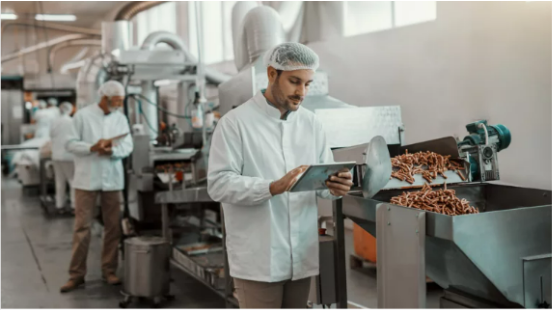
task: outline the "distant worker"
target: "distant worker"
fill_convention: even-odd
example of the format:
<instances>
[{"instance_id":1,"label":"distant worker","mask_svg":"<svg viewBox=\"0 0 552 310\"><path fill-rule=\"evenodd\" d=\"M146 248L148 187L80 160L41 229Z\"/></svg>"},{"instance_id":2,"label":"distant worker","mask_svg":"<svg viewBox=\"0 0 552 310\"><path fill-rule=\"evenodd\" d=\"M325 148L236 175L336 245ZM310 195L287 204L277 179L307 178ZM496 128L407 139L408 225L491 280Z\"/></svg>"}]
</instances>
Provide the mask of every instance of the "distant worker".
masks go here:
<instances>
[{"instance_id":1,"label":"distant worker","mask_svg":"<svg viewBox=\"0 0 552 310\"><path fill-rule=\"evenodd\" d=\"M100 196L104 228L104 233L102 255L102 279L113 286L121 283L116 274L118 263L118 246L120 239L120 219L121 191L124 187L124 173L122 159L130 155L133 149L133 145L128 120L125 115L120 112L125 95L124 85L116 81L108 81L100 87L99 92L101 99L99 104L92 104L78 111L73 118L73 129L66 145L67 150L74 154L75 170L73 185L75 192L75 219L72 254L69 271L70 280L59 290L63 293L73 290L85 283L87 257L91 234L90 229L98 195ZM109 139L128 134L116 140Z\"/></svg>"},{"instance_id":2,"label":"distant worker","mask_svg":"<svg viewBox=\"0 0 552 310\"><path fill-rule=\"evenodd\" d=\"M49 138L49 133L51 125L54 119L56 119L59 115L59 111L55 113L55 110L49 108L49 106L47 102L43 100L39 100L39 109L34 113L33 118L35 119L36 127L34 138Z\"/></svg>"},{"instance_id":3,"label":"distant worker","mask_svg":"<svg viewBox=\"0 0 552 310\"><path fill-rule=\"evenodd\" d=\"M52 123L50 130L50 136L52 143L52 157L55 176L56 190L56 205L58 214L62 214L70 212L74 213L74 206L75 200L73 186L73 179L74 169L73 154L66 150L65 146L73 128L73 124L71 116L73 109L73 105L68 102L63 102L60 107L61 116ZM66 189L68 183L70 187L70 195L71 203L70 207L66 206Z\"/></svg>"},{"instance_id":4,"label":"distant worker","mask_svg":"<svg viewBox=\"0 0 552 310\"><path fill-rule=\"evenodd\" d=\"M230 273L234 280L241 308L306 308L310 287L311 277L319 274L318 230L317 223L318 212L316 196L329 199L336 199L348 193L352 184L352 174L345 169L325 183L328 189L315 192L289 193L289 189L308 165L334 162L332 152L328 145L323 126L313 113L301 107L319 63L318 57L310 48L298 43L283 43L269 50L263 61L267 67L268 87L257 93L253 98L229 112L220 119L212 137L208 169L208 192L211 198L222 203L226 230L226 243L230 267Z\"/></svg>"},{"instance_id":5,"label":"distant worker","mask_svg":"<svg viewBox=\"0 0 552 310\"><path fill-rule=\"evenodd\" d=\"M60 113L60 109L58 106L58 100L55 98L49 98L47 102L48 102L48 108L55 118L59 117L62 114Z\"/></svg>"}]
</instances>

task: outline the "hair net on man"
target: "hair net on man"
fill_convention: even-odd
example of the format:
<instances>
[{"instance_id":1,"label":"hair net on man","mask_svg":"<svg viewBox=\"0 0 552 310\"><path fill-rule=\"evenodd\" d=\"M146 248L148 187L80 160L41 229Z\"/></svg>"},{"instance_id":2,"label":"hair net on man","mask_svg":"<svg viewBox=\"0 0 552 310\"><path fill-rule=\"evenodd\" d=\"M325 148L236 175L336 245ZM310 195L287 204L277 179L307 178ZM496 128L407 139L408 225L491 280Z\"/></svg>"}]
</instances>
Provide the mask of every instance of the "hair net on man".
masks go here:
<instances>
[{"instance_id":1,"label":"hair net on man","mask_svg":"<svg viewBox=\"0 0 552 310\"><path fill-rule=\"evenodd\" d=\"M38 100L38 107L42 109L47 107L48 104L47 103L45 100Z\"/></svg>"},{"instance_id":2,"label":"hair net on man","mask_svg":"<svg viewBox=\"0 0 552 310\"><path fill-rule=\"evenodd\" d=\"M71 103L67 102L62 102L59 107L60 111L62 115L68 115L72 112L73 108L73 105Z\"/></svg>"},{"instance_id":3,"label":"hair net on man","mask_svg":"<svg viewBox=\"0 0 552 310\"><path fill-rule=\"evenodd\" d=\"M283 43L274 47L267 52L264 57L264 63L267 67L270 66L278 70L289 71L305 69L316 71L319 65L319 57L313 50L302 44L298 43Z\"/></svg>"},{"instance_id":4,"label":"hair net on man","mask_svg":"<svg viewBox=\"0 0 552 310\"><path fill-rule=\"evenodd\" d=\"M125 95L125 91L124 87L120 82L111 80L105 83L99 88L99 92L100 96L105 96L110 97L119 96L124 97Z\"/></svg>"},{"instance_id":5,"label":"hair net on man","mask_svg":"<svg viewBox=\"0 0 552 310\"><path fill-rule=\"evenodd\" d=\"M48 101L48 105L51 106L57 106L58 104L58 100L55 98L49 98Z\"/></svg>"}]
</instances>

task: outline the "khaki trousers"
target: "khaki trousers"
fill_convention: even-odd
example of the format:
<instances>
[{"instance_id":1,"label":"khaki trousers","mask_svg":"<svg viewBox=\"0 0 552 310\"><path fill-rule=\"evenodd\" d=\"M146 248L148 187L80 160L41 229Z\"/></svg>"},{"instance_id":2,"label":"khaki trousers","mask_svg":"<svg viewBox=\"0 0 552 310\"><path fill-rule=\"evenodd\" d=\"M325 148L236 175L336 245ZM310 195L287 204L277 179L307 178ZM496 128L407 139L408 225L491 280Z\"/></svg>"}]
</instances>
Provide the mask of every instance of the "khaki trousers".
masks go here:
<instances>
[{"instance_id":1,"label":"khaki trousers","mask_svg":"<svg viewBox=\"0 0 552 310\"><path fill-rule=\"evenodd\" d=\"M254 308L258 309L269 308L306 308L310 289L311 277L293 281L289 280L285 281L271 283L246 280L234 278L234 282L238 297L240 308Z\"/></svg>"},{"instance_id":2,"label":"khaki trousers","mask_svg":"<svg viewBox=\"0 0 552 310\"><path fill-rule=\"evenodd\" d=\"M104 233L102 253L102 271L104 275L115 273L117 269L118 261L118 246L120 239L120 191L88 191L75 189L75 219L73 239L72 255L69 272L71 279L81 279L85 277L87 271L86 266L88 252L91 234L90 230L97 199L97 195L101 195L101 208L104 225Z\"/></svg>"}]
</instances>

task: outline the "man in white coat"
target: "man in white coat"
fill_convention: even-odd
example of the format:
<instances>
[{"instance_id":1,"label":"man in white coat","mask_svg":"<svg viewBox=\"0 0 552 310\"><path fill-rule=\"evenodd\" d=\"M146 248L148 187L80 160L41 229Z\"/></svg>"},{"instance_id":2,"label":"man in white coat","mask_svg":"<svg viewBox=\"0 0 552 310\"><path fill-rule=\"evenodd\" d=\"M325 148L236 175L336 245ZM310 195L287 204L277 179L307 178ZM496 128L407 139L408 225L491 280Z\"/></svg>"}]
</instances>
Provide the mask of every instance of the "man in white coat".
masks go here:
<instances>
[{"instance_id":1,"label":"man in white coat","mask_svg":"<svg viewBox=\"0 0 552 310\"><path fill-rule=\"evenodd\" d=\"M319 274L319 263L316 197L336 199L348 192L352 184L352 174L348 171L342 171L327 183L328 190L294 193L288 191L308 165L333 162L333 155L327 144L322 124L313 113L300 106L307 92L319 62L318 57L310 48L298 43L283 43L268 51L264 58L269 81L267 89L259 92L251 99L225 115L219 122L213 135L210 151L208 179L208 191L211 198L222 203L227 237L226 242L230 267L230 274L234 279L241 308L305 308L310 288L310 277Z\"/></svg>"},{"instance_id":2,"label":"man in white coat","mask_svg":"<svg viewBox=\"0 0 552 310\"><path fill-rule=\"evenodd\" d=\"M78 111L75 115L73 121L73 129L66 145L67 150L74 154L75 170L73 185L75 189L75 219L72 255L69 272L71 278L59 291L67 292L85 284L86 263L90 239L90 229L97 196L100 196L104 228L104 233L102 255L102 272L103 278L108 284L117 285L120 281L116 274L118 263L118 246L120 239L120 223L121 191L124 187L124 174L122 159L130 155L133 149L133 143L131 138L129 125L126 116L119 111L123 104L125 93L123 85L115 81L107 81L99 90L101 101L97 104L92 104ZM125 134L128 135L116 140L111 139Z\"/></svg>"},{"instance_id":3,"label":"man in white coat","mask_svg":"<svg viewBox=\"0 0 552 310\"><path fill-rule=\"evenodd\" d=\"M61 214L74 211L74 204L75 200L73 186L72 186L74 170L73 154L66 150L65 146L71 134L73 126L71 115L74 106L68 102L64 102L59 106L61 116L52 123L50 130L50 136L52 144L52 157L55 176L56 192L56 206L59 214ZM66 209L66 188L68 183L70 187L71 207Z\"/></svg>"}]
</instances>

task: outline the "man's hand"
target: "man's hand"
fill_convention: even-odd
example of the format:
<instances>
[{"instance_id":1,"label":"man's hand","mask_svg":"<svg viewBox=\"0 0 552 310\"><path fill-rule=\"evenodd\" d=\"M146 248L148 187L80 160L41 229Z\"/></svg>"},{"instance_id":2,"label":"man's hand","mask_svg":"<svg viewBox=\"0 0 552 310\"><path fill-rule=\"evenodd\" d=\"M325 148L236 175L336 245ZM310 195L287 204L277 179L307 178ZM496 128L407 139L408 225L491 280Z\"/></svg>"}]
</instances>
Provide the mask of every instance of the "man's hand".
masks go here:
<instances>
[{"instance_id":1,"label":"man's hand","mask_svg":"<svg viewBox=\"0 0 552 310\"><path fill-rule=\"evenodd\" d=\"M304 165L296 168L287 173L285 176L278 180L271 183L270 188L270 193L274 196L281 194L289 190L297 181L299 175L308 169L308 165Z\"/></svg>"},{"instance_id":2,"label":"man's hand","mask_svg":"<svg viewBox=\"0 0 552 310\"><path fill-rule=\"evenodd\" d=\"M352 179L352 175L349 170L343 169L335 176L331 176L327 182L326 180L326 185L333 196L343 196L347 194L350 190L353 184Z\"/></svg>"},{"instance_id":3,"label":"man's hand","mask_svg":"<svg viewBox=\"0 0 552 310\"><path fill-rule=\"evenodd\" d=\"M111 148L111 140L101 139L89 149L92 152L97 152L101 154L101 150L109 148L110 150Z\"/></svg>"},{"instance_id":4,"label":"man's hand","mask_svg":"<svg viewBox=\"0 0 552 310\"><path fill-rule=\"evenodd\" d=\"M112 149L111 147L106 147L104 148L100 148L98 152L100 154L98 155L111 156L113 154Z\"/></svg>"}]
</instances>

